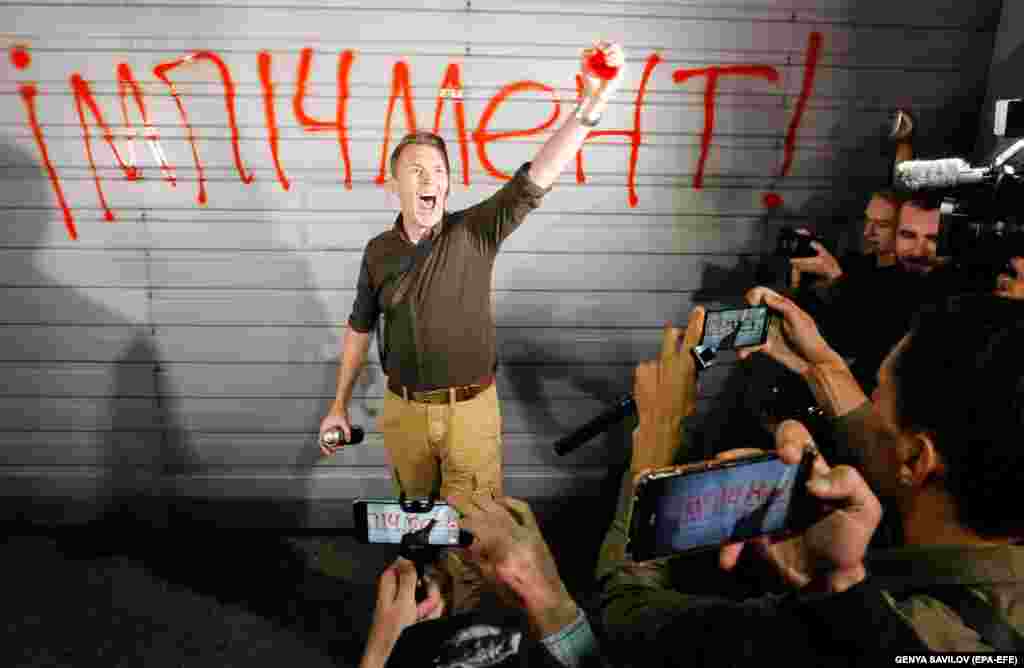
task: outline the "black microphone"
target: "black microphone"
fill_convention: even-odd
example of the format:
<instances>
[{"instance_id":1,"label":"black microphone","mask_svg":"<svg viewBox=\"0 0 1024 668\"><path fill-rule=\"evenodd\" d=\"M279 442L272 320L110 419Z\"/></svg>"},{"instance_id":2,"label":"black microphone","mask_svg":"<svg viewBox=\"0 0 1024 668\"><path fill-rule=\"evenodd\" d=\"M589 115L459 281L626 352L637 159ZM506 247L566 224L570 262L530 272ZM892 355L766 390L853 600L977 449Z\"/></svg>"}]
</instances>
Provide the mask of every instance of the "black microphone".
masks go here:
<instances>
[{"instance_id":1,"label":"black microphone","mask_svg":"<svg viewBox=\"0 0 1024 668\"><path fill-rule=\"evenodd\" d=\"M565 455L627 417L636 414L636 404L632 395L628 394L620 398L614 406L581 427L571 434L556 441L554 445L555 452L559 455Z\"/></svg>"},{"instance_id":2,"label":"black microphone","mask_svg":"<svg viewBox=\"0 0 1024 668\"><path fill-rule=\"evenodd\" d=\"M320 438L320 442L323 446L330 447L339 448L343 446L358 444L362 442L365 434L364 429L359 426L350 426L351 440L346 441L344 433L340 428L325 432Z\"/></svg>"}]
</instances>

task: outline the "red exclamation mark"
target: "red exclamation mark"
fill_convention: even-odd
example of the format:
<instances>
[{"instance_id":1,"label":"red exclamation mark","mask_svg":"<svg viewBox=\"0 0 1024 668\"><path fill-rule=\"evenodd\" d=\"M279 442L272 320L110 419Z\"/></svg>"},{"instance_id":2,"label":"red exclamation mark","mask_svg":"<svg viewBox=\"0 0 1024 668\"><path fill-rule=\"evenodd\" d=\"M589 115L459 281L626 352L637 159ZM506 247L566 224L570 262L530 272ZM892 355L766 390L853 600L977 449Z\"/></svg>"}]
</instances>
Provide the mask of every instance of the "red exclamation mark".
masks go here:
<instances>
[{"instance_id":1,"label":"red exclamation mark","mask_svg":"<svg viewBox=\"0 0 1024 668\"><path fill-rule=\"evenodd\" d=\"M804 74L800 94L787 133L784 146L784 158L779 177L785 177L791 168L795 151L797 133L808 101L813 91L813 86L822 44L822 34L818 32L812 32L809 37L808 47L804 67ZM784 203L783 199L778 193L768 192L763 195L763 205L767 208L779 208Z\"/></svg>"}]
</instances>

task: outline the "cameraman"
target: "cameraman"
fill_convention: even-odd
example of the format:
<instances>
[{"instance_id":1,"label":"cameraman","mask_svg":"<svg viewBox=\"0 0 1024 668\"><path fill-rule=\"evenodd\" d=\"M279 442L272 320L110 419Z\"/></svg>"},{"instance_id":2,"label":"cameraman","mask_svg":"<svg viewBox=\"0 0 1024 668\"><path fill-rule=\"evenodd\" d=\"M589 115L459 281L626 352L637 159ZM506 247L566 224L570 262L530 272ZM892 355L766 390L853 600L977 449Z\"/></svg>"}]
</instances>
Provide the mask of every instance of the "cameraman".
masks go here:
<instances>
[{"instance_id":1,"label":"cameraman","mask_svg":"<svg viewBox=\"0 0 1024 668\"><path fill-rule=\"evenodd\" d=\"M865 475L879 494L893 505L902 523L906 547L873 554L868 567L889 588L893 603L931 650L953 651L1022 648L1024 623L1024 522L1017 511L1020 481L1024 478L1024 452L1019 441L1024 429L1024 357L1019 350L1024 337L1024 302L987 295L947 298L921 311L908 335L890 352L878 373L879 385L869 401L838 354L821 337L813 320L790 300L765 288L755 288L746 295L749 303L764 303L783 316L781 331L775 330L760 350L802 376L826 413L834 418L836 430L849 455L858 458ZM740 354L743 359L759 351L750 348Z\"/></svg>"},{"instance_id":2,"label":"cameraman","mask_svg":"<svg viewBox=\"0 0 1024 668\"><path fill-rule=\"evenodd\" d=\"M774 545L762 539L751 541L752 551L766 557L781 579L795 591L737 599L727 597L729 585L694 567L694 558L683 556L633 563L626 553L635 475L646 469L667 466L681 458L680 423L695 410L696 372L689 350L699 341L703 326L704 310L698 307L692 314L681 345L673 346L674 354L637 366L634 392L640 424L634 434L631 470L624 476L617 514L602 546L597 572L601 587L601 617L606 639L605 650L619 665L654 666L735 665L784 649L786 662L800 666L828 658L831 663L862 660L864 656L907 649L920 652L924 646L862 567L865 550L881 515L880 505L859 474L849 466L830 469L819 456L808 491L836 508L809 528L801 538ZM787 420L776 431L776 446L783 460L795 464L811 438L803 425ZM723 547L716 560L726 569L735 568L744 544ZM752 454L749 450L720 453L720 459ZM715 581L720 590L708 593L708 581ZM668 328L665 335L678 339L678 331Z\"/></svg>"}]
</instances>

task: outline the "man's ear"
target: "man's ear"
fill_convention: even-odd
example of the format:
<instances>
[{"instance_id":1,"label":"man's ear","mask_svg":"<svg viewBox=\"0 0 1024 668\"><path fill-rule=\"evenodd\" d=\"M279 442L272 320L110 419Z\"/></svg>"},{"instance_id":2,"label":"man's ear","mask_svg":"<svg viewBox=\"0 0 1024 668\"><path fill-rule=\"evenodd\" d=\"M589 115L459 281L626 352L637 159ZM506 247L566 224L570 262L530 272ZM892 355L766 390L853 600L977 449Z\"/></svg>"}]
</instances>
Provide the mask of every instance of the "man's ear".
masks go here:
<instances>
[{"instance_id":1,"label":"man's ear","mask_svg":"<svg viewBox=\"0 0 1024 668\"><path fill-rule=\"evenodd\" d=\"M909 469L911 482L914 487L920 487L928 480L932 478L942 478L945 474L945 465L940 454L935 447L932 436L925 432L920 432L911 437L911 452L909 457L902 466Z\"/></svg>"}]
</instances>

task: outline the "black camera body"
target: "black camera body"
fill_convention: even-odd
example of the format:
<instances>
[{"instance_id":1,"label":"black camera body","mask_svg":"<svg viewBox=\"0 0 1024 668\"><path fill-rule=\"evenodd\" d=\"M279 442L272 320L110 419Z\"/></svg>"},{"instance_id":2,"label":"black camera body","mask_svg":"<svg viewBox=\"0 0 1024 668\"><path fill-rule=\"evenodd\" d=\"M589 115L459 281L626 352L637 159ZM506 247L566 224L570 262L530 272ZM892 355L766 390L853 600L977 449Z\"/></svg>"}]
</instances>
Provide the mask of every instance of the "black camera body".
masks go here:
<instances>
[{"instance_id":1,"label":"black camera body","mask_svg":"<svg viewBox=\"0 0 1024 668\"><path fill-rule=\"evenodd\" d=\"M940 203L940 218L937 255L950 259L942 272L959 290L990 292L995 289L997 276L1002 273L1012 273L1010 259L1024 255L1024 138L1024 100L1001 100L996 103L995 135L1016 141L1003 150L998 150L990 162L982 167L973 167L957 158L928 161L909 161L896 165L896 180L907 190L933 190Z\"/></svg>"},{"instance_id":2,"label":"black camera body","mask_svg":"<svg viewBox=\"0 0 1024 668\"><path fill-rule=\"evenodd\" d=\"M1024 180L1015 174L1003 177L1002 182L989 187L975 185L958 188L942 199L941 207L937 255L950 258L949 271L958 275L962 284L986 292L994 289L997 275L1011 272L1010 261L1012 257L1024 257Z\"/></svg>"},{"instance_id":3,"label":"black camera body","mask_svg":"<svg viewBox=\"0 0 1024 668\"><path fill-rule=\"evenodd\" d=\"M821 241L816 236L797 232L794 228L788 227L780 228L777 238L777 246L775 252L776 257L793 258L803 258L817 256L817 251L810 245L814 241Z\"/></svg>"}]
</instances>

